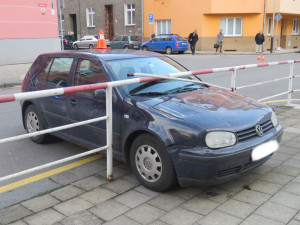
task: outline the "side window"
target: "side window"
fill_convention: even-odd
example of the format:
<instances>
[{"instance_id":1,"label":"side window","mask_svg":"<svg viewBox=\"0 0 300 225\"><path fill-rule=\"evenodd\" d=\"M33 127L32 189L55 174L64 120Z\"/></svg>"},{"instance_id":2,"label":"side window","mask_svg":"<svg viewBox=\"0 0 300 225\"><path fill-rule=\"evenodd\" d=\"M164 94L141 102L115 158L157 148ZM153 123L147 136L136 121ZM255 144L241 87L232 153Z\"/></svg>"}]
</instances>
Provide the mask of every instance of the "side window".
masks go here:
<instances>
[{"instance_id":1,"label":"side window","mask_svg":"<svg viewBox=\"0 0 300 225\"><path fill-rule=\"evenodd\" d=\"M71 67L73 62L73 58L55 58L50 69L47 81L47 84L52 85L53 85L56 87L66 87L68 82L68 79L70 72Z\"/></svg>"},{"instance_id":2,"label":"side window","mask_svg":"<svg viewBox=\"0 0 300 225\"><path fill-rule=\"evenodd\" d=\"M169 41L170 41L174 42L174 38L173 37L169 37Z\"/></svg>"},{"instance_id":3,"label":"side window","mask_svg":"<svg viewBox=\"0 0 300 225\"><path fill-rule=\"evenodd\" d=\"M156 37L151 40L154 42L158 42L158 41L160 37Z\"/></svg>"},{"instance_id":4,"label":"side window","mask_svg":"<svg viewBox=\"0 0 300 225\"><path fill-rule=\"evenodd\" d=\"M122 39L122 41L128 41L128 36L123 36Z\"/></svg>"},{"instance_id":5,"label":"side window","mask_svg":"<svg viewBox=\"0 0 300 225\"><path fill-rule=\"evenodd\" d=\"M114 41L121 41L121 36L118 36L114 38Z\"/></svg>"},{"instance_id":6,"label":"side window","mask_svg":"<svg viewBox=\"0 0 300 225\"><path fill-rule=\"evenodd\" d=\"M168 41L168 37L161 37L160 41L165 42L163 41Z\"/></svg>"},{"instance_id":7,"label":"side window","mask_svg":"<svg viewBox=\"0 0 300 225\"><path fill-rule=\"evenodd\" d=\"M52 64L53 60L53 58L49 58L44 65L39 75L37 76L35 84L36 83L44 84L46 83L48 74L50 70L50 68Z\"/></svg>"},{"instance_id":8,"label":"side window","mask_svg":"<svg viewBox=\"0 0 300 225\"><path fill-rule=\"evenodd\" d=\"M89 60L81 59L79 59L76 69L76 71L74 81L74 86L83 85L89 84L100 83L108 81L106 74L99 65ZM80 94L90 95L91 97L92 93L93 92L83 92Z\"/></svg>"}]
</instances>

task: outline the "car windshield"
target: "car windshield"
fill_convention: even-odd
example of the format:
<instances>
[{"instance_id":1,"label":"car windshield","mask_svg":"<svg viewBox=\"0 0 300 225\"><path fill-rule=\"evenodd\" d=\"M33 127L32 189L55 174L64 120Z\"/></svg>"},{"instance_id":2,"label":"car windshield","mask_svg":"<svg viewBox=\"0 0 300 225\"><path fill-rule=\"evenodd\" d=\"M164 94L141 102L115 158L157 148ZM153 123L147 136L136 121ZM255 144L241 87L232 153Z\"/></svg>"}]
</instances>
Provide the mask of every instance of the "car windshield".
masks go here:
<instances>
[{"instance_id":1,"label":"car windshield","mask_svg":"<svg viewBox=\"0 0 300 225\"><path fill-rule=\"evenodd\" d=\"M175 62L167 57L143 57L141 58L127 59L108 61L107 64L109 68L113 73L118 80L124 80L129 79L136 78L136 76L128 76L128 74L137 73L141 73L159 75L188 71L180 65ZM203 85L200 85L193 82L164 79L166 80L160 80L134 84L126 85L122 86L127 95L148 95L146 96L155 95L163 95L175 93L185 92L198 89L203 87ZM200 80L193 76L189 77L186 76L181 78L190 79L195 79Z\"/></svg>"}]
</instances>

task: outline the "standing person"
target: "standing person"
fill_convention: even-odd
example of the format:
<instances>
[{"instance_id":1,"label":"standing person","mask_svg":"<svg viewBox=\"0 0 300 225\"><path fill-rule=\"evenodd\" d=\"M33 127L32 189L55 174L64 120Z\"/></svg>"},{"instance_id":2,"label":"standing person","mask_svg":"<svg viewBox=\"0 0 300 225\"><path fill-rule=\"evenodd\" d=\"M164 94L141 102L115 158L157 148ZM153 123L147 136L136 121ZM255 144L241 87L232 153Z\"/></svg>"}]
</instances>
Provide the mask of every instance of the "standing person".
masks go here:
<instances>
[{"instance_id":1,"label":"standing person","mask_svg":"<svg viewBox=\"0 0 300 225\"><path fill-rule=\"evenodd\" d=\"M220 29L220 31L217 36L216 43L217 41L218 47L216 49L216 53L218 50L219 47L220 49L220 53L222 53L222 45L224 38L224 34L222 33L222 29Z\"/></svg>"},{"instance_id":2,"label":"standing person","mask_svg":"<svg viewBox=\"0 0 300 225\"><path fill-rule=\"evenodd\" d=\"M156 36L154 32L151 36L151 40L152 39Z\"/></svg>"},{"instance_id":3,"label":"standing person","mask_svg":"<svg viewBox=\"0 0 300 225\"><path fill-rule=\"evenodd\" d=\"M195 47L196 43L198 40L197 30L193 30L195 31L191 33L190 34L188 38L188 42L190 43L190 46L192 53L193 56L195 53Z\"/></svg>"},{"instance_id":4,"label":"standing person","mask_svg":"<svg viewBox=\"0 0 300 225\"><path fill-rule=\"evenodd\" d=\"M262 32L262 30L260 30L259 33L257 33L255 37L256 47L256 54L257 52L259 54L258 58L260 58L260 54L262 54L262 47L264 40L265 40L264 35Z\"/></svg>"}]
</instances>

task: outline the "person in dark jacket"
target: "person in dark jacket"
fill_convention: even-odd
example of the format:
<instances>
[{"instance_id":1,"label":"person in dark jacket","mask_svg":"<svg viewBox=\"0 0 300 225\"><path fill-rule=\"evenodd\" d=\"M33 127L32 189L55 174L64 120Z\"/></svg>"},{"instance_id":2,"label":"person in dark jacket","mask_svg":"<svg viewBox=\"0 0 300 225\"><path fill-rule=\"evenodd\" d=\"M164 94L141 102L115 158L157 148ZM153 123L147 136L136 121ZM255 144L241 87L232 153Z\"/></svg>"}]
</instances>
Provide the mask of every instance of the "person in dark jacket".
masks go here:
<instances>
[{"instance_id":1,"label":"person in dark jacket","mask_svg":"<svg viewBox=\"0 0 300 225\"><path fill-rule=\"evenodd\" d=\"M256 53L257 53L261 54L262 52L262 47L264 40L265 40L264 35L262 32L262 30L260 30L259 33L257 33L255 37L256 47Z\"/></svg>"},{"instance_id":2,"label":"person in dark jacket","mask_svg":"<svg viewBox=\"0 0 300 225\"><path fill-rule=\"evenodd\" d=\"M190 43L190 46L192 53L193 56L195 53L195 47L196 43L198 40L197 30L193 30L195 31L191 33L190 34L188 38L188 42Z\"/></svg>"}]
</instances>

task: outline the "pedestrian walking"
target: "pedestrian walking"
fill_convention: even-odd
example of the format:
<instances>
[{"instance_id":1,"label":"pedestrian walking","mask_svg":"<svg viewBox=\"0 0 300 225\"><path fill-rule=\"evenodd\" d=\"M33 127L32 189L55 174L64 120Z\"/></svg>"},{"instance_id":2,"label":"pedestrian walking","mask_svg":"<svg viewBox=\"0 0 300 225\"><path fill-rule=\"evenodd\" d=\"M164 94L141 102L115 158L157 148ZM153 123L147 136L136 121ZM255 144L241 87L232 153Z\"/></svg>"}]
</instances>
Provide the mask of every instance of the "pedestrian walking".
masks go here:
<instances>
[{"instance_id":1,"label":"pedestrian walking","mask_svg":"<svg viewBox=\"0 0 300 225\"><path fill-rule=\"evenodd\" d=\"M224 34L222 33L222 29L220 29L220 31L217 35L217 39L216 40L217 44L216 51L217 52L220 47L220 53L222 53L222 45L224 38Z\"/></svg>"},{"instance_id":2,"label":"pedestrian walking","mask_svg":"<svg viewBox=\"0 0 300 225\"><path fill-rule=\"evenodd\" d=\"M156 36L154 32L151 36L151 40L152 39Z\"/></svg>"},{"instance_id":3,"label":"pedestrian walking","mask_svg":"<svg viewBox=\"0 0 300 225\"><path fill-rule=\"evenodd\" d=\"M260 58L260 54L262 54L262 47L265 39L264 37L264 33L263 35L262 30L260 30L259 33L257 33L255 37L256 47L256 53L259 54L257 59L259 60Z\"/></svg>"},{"instance_id":4,"label":"pedestrian walking","mask_svg":"<svg viewBox=\"0 0 300 225\"><path fill-rule=\"evenodd\" d=\"M195 31L191 33L190 34L188 38L188 42L190 43L190 46L192 53L193 56L195 53L195 49L196 43L198 40L197 30L193 30Z\"/></svg>"}]
</instances>

